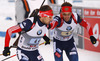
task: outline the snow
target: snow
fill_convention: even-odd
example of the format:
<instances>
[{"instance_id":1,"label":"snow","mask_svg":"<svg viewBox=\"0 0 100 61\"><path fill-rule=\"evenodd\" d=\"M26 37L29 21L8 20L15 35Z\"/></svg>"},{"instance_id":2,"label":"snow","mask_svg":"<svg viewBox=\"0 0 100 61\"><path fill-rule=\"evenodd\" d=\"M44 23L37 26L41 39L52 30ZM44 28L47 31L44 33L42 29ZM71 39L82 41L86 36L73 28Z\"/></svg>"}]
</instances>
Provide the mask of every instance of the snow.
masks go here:
<instances>
[{"instance_id":1,"label":"snow","mask_svg":"<svg viewBox=\"0 0 100 61\"><path fill-rule=\"evenodd\" d=\"M80 61L100 61L100 53L89 51L81 49L78 48L79 60ZM54 61L53 48L53 43L52 41L50 45L45 45L47 46L43 45L39 46L39 49L40 53L44 59L44 61ZM18 61L17 57L15 57L17 56L13 57L5 61ZM16 55L16 50L17 49L13 48L9 51L11 51L11 55L10 56L14 55L15 53ZM0 43L0 46L2 46L0 52L1 53L3 49L3 45L5 45L1 43L5 43L4 42L2 37L2 40L0 37L0 41L1 39L3 42ZM64 51L63 59L64 57L64 61L68 61L68 57L67 59L66 55ZM0 57L0 61L5 58L7 57L1 56ZM44 42L42 39L41 43ZM11 40L12 41L15 39Z\"/></svg>"},{"instance_id":2,"label":"snow","mask_svg":"<svg viewBox=\"0 0 100 61\"><path fill-rule=\"evenodd\" d=\"M15 19L15 7L14 9L15 5L14 7L15 4L11 2L12 3L8 3L8 1L6 0L0 0L0 31L6 31L7 29L8 28L16 24ZM100 52L86 51L88 50L80 49L78 47L79 61L100 61ZM43 45L39 46L39 50L41 55L43 56L44 60L45 61L54 61L53 48L53 43L52 41L50 45L45 45L47 46ZM2 37L0 37L0 54L2 54L2 53L4 46L4 40L6 40ZM5 61L18 61L17 57L15 57L17 56L13 57ZM11 55L10 56L14 55L15 53L16 55L16 50L17 49L13 48L9 51L11 51ZM65 51L63 56L64 60L64 61L68 61L68 58L66 56ZM16 38L12 38L10 44L11 46L13 44ZM10 21L12 20L6 20L4 19L8 16L10 17L14 20ZM0 61L4 59L4 58L8 58L1 55L0 58ZM42 39L40 43L44 42Z\"/></svg>"}]
</instances>

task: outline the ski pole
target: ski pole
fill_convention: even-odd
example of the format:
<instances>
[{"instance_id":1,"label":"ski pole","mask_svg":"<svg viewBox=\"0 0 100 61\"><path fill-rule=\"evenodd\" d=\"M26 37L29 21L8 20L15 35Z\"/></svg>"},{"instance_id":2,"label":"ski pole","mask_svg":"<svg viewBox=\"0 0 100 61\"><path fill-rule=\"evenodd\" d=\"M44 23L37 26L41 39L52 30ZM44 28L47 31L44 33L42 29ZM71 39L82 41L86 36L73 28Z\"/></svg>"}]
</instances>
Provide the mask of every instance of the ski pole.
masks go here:
<instances>
[{"instance_id":1,"label":"ski pole","mask_svg":"<svg viewBox=\"0 0 100 61\"><path fill-rule=\"evenodd\" d=\"M79 36L84 38L85 39L90 40L90 39L86 37L79 34L76 34ZM99 41L97 41L96 44L92 44L96 47L99 45Z\"/></svg>"},{"instance_id":2,"label":"ski pole","mask_svg":"<svg viewBox=\"0 0 100 61\"><path fill-rule=\"evenodd\" d=\"M79 34L76 34L79 36L84 38L88 40L90 40L90 39L86 37Z\"/></svg>"},{"instance_id":3,"label":"ski pole","mask_svg":"<svg viewBox=\"0 0 100 61\"><path fill-rule=\"evenodd\" d=\"M42 42L44 43L39 44L39 46L45 44L47 42Z\"/></svg>"},{"instance_id":4,"label":"ski pole","mask_svg":"<svg viewBox=\"0 0 100 61\"><path fill-rule=\"evenodd\" d=\"M42 7L45 1L46 0L43 0L43 1L40 7Z\"/></svg>"},{"instance_id":5,"label":"ski pole","mask_svg":"<svg viewBox=\"0 0 100 61\"><path fill-rule=\"evenodd\" d=\"M16 56L16 54L13 55L2 60L0 61L4 61L11 58ZM44 43L39 44L39 46L45 44L47 42L42 42ZM2 53L1 55L3 55Z\"/></svg>"},{"instance_id":6,"label":"ski pole","mask_svg":"<svg viewBox=\"0 0 100 61\"><path fill-rule=\"evenodd\" d=\"M15 55L17 54L13 55L2 60L0 61L4 61L15 56L17 56Z\"/></svg>"}]
</instances>

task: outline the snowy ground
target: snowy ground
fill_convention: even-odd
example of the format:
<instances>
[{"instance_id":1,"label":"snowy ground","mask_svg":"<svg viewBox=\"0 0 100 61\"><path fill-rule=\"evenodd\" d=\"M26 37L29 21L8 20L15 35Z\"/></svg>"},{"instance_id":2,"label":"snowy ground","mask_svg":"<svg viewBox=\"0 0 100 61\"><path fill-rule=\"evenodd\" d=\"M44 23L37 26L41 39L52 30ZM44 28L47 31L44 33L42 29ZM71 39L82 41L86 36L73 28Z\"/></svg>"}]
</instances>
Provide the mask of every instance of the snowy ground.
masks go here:
<instances>
[{"instance_id":1,"label":"snowy ground","mask_svg":"<svg viewBox=\"0 0 100 61\"><path fill-rule=\"evenodd\" d=\"M6 29L16 24L14 17L15 13L14 3L8 3L7 0L3 0L3 3L2 0L0 0L0 31L6 31ZM79 57L79 61L100 61L100 53L89 51L81 49L78 49ZM51 44L46 46L45 45L41 45L39 48L40 52L43 57L45 61L54 61L53 50L53 44L51 41ZM2 53L4 46L4 38L0 37L0 54L2 54ZM18 61L16 56L7 60L5 61ZM11 50L11 56L15 54L16 54L16 50L17 49L13 48ZM8 16L12 17L13 20L12 21L8 20L6 20L4 19ZM11 41L10 45L12 45L16 38L12 38ZM66 56L64 52L64 61L68 61L67 57ZM7 58L1 55L0 58L0 61L5 58ZM40 43L44 42L43 39Z\"/></svg>"}]
</instances>

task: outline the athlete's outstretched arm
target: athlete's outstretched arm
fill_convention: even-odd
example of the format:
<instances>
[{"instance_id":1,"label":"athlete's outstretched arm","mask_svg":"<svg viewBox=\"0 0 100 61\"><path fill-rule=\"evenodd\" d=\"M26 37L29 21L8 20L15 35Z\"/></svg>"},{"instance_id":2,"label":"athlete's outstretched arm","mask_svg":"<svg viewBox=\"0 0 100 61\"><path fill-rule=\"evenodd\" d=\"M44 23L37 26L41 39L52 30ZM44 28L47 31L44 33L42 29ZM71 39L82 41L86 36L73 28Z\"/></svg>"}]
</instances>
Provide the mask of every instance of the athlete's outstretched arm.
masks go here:
<instances>
[{"instance_id":1,"label":"athlete's outstretched arm","mask_svg":"<svg viewBox=\"0 0 100 61\"><path fill-rule=\"evenodd\" d=\"M87 30L89 34L89 36L93 35L92 28L90 24L84 20L82 19L81 23L79 23L80 25L87 29Z\"/></svg>"},{"instance_id":2,"label":"athlete's outstretched arm","mask_svg":"<svg viewBox=\"0 0 100 61\"><path fill-rule=\"evenodd\" d=\"M86 28L89 34L91 42L93 43L91 44L96 44L96 40L97 41L95 37L94 38L92 28L89 23L82 19L81 23L79 23L80 25Z\"/></svg>"},{"instance_id":3,"label":"athlete's outstretched arm","mask_svg":"<svg viewBox=\"0 0 100 61\"><path fill-rule=\"evenodd\" d=\"M9 47L9 44L12 33L15 33L23 31L22 30L19 25L17 25L12 27L8 29L7 28L5 39L5 47Z\"/></svg>"},{"instance_id":4,"label":"athlete's outstretched arm","mask_svg":"<svg viewBox=\"0 0 100 61\"><path fill-rule=\"evenodd\" d=\"M4 48L3 55L6 56L10 55L10 51L9 44L12 33L15 33L23 31L22 30L19 25L17 25L12 27L8 29L7 28L5 40L5 44Z\"/></svg>"}]
</instances>

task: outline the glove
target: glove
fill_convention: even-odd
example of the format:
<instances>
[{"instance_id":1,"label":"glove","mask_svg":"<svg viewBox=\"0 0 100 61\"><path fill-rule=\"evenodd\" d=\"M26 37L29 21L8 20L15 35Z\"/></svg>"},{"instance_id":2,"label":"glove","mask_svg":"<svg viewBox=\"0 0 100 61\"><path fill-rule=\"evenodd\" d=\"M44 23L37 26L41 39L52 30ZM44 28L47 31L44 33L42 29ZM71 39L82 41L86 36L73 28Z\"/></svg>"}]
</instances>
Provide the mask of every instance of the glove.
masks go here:
<instances>
[{"instance_id":1,"label":"glove","mask_svg":"<svg viewBox=\"0 0 100 61\"><path fill-rule=\"evenodd\" d=\"M3 53L4 56L6 56L10 55L9 47L5 47Z\"/></svg>"},{"instance_id":2,"label":"glove","mask_svg":"<svg viewBox=\"0 0 100 61\"><path fill-rule=\"evenodd\" d=\"M46 41L45 45L50 44L50 42L51 40L47 41Z\"/></svg>"},{"instance_id":3,"label":"glove","mask_svg":"<svg viewBox=\"0 0 100 61\"><path fill-rule=\"evenodd\" d=\"M90 36L91 41L94 46L96 47L100 44L99 43L94 36Z\"/></svg>"},{"instance_id":4,"label":"glove","mask_svg":"<svg viewBox=\"0 0 100 61\"><path fill-rule=\"evenodd\" d=\"M94 36L90 36L90 41L91 39L92 44L96 44L97 41L95 37Z\"/></svg>"},{"instance_id":5,"label":"glove","mask_svg":"<svg viewBox=\"0 0 100 61\"><path fill-rule=\"evenodd\" d=\"M50 40L51 41L47 36L44 36L43 38L46 42L45 41L45 45L50 44Z\"/></svg>"}]
</instances>

